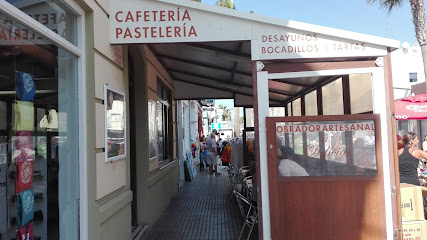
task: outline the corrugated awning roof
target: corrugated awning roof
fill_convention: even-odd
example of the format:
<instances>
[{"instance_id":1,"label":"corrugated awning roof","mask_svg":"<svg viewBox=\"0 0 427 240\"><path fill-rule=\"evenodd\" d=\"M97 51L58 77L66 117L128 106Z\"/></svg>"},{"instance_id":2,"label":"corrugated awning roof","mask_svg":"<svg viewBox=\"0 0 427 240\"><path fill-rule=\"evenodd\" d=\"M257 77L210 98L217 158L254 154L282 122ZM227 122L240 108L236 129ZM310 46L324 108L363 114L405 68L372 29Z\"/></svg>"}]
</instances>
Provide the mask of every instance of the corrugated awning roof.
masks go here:
<instances>
[{"instance_id":1,"label":"corrugated awning roof","mask_svg":"<svg viewBox=\"0 0 427 240\"><path fill-rule=\"evenodd\" d=\"M193 43L149 44L148 46L174 80L174 98L177 100L200 99L235 99L235 106L245 106L249 107L253 105L253 92L251 64L251 51L250 41L235 41L230 42ZM270 106L285 106L288 102L321 86L338 78L338 76L318 76L317 77L290 79L281 79L269 80L269 88ZM360 57L356 58L303 59L284 60L280 61L262 61L266 64L283 64L289 67L283 67L283 71L298 71L298 68L294 69L289 69L293 66L299 66L303 63L320 64L326 64L323 62L374 61L377 57Z\"/></svg>"},{"instance_id":2,"label":"corrugated awning roof","mask_svg":"<svg viewBox=\"0 0 427 240\"><path fill-rule=\"evenodd\" d=\"M139 5L159 9L179 9L187 11L191 19L188 23L198 31L197 37L172 38L158 38L132 39L116 37L112 37L110 43L146 43L174 80L174 96L176 100L216 98L235 98L235 106L253 106L252 60L261 59L265 65L276 65L269 68L268 72L291 72L316 70L312 66L317 66L317 69L324 69L325 64L338 65L335 63L344 63L365 61L372 65L376 58L387 54L387 49L392 50L400 45L399 41L294 21L285 20L203 4L198 2L169 0L143 1L126 0L129 6ZM340 76L319 76L307 78L269 80L269 90L270 106L284 106L289 102L321 86L338 78ZM275 48L275 42L268 40L269 36L283 36L279 34L287 34L293 37L309 36L310 40L301 39L302 45L295 45L282 43L278 50L299 47L318 47L319 52L301 53L294 50L291 54L275 53L268 55L260 49ZM110 18L114 27L129 27L134 25L127 25ZM157 26L155 22L143 22L148 26ZM357 45L358 49L353 52L346 49ZM125 11L117 5L112 9ZM306 41L310 41L307 46Z\"/></svg>"}]
</instances>

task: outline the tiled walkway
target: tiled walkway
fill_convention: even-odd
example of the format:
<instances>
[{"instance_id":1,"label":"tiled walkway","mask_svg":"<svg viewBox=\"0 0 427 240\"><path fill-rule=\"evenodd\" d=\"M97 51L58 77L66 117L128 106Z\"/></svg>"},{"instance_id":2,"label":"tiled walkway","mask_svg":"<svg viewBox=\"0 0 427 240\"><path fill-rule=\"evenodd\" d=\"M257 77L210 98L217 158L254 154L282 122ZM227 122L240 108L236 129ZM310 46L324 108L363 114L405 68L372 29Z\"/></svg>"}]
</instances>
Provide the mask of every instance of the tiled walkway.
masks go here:
<instances>
[{"instance_id":1,"label":"tiled walkway","mask_svg":"<svg viewBox=\"0 0 427 240\"><path fill-rule=\"evenodd\" d=\"M150 228L148 233L142 238L145 240L237 240L244 221L239 211L235 196L231 197L232 188L225 167L220 167L221 175L210 175L207 171L199 172L192 182L186 182L183 187L172 201L168 208L155 224Z\"/></svg>"}]
</instances>

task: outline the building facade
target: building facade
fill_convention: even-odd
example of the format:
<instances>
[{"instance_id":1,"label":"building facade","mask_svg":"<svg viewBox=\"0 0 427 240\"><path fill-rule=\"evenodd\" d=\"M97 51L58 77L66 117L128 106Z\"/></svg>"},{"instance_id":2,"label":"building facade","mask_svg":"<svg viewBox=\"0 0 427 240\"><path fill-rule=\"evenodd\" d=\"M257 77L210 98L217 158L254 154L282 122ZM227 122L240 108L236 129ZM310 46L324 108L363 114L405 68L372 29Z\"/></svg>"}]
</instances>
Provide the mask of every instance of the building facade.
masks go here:
<instances>
[{"instance_id":1,"label":"building facade","mask_svg":"<svg viewBox=\"0 0 427 240\"><path fill-rule=\"evenodd\" d=\"M421 52L421 48L416 44L410 47L408 43L403 43L401 48L397 49L391 53L393 70L393 79L394 99L396 100L404 98L412 95L425 94L426 92L425 78L423 62ZM397 126L397 134L401 136L408 132L416 132L421 140L427 135L427 120L400 120L396 122ZM419 148L422 149L421 142Z\"/></svg>"},{"instance_id":2,"label":"building facade","mask_svg":"<svg viewBox=\"0 0 427 240\"><path fill-rule=\"evenodd\" d=\"M425 82L424 69L422 57L421 53L421 49L418 45L410 46L406 43L404 43L401 48L397 49L391 53L392 61L392 67L394 95L394 99L400 99L411 95L412 93L411 87L417 84Z\"/></svg>"},{"instance_id":3,"label":"building facade","mask_svg":"<svg viewBox=\"0 0 427 240\"><path fill-rule=\"evenodd\" d=\"M0 229L1 239L16 238L16 232L28 223L32 225L34 236L41 239L126 239L131 237L131 225L151 225L164 211L178 190L178 163L176 157L176 114L172 79L149 49L145 46L111 46L108 39L108 1L99 3L91 1L76 3L71 1L55 4L39 1L13 1L2 3L1 14L2 21L1 38L2 60L1 105L1 147L2 181L7 184L7 190L2 192ZM28 204L33 207L25 221L17 222L15 199L24 193L33 197ZM26 188L20 188L15 180L22 166L21 162L31 165L26 170ZM17 84L25 84L23 90L30 89L30 94L21 96ZM121 127L113 130L114 116L119 119ZM114 114L115 110L125 112L121 115Z\"/></svg>"},{"instance_id":4,"label":"building facade","mask_svg":"<svg viewBox=\"0 0 427 240\"><path fill-rule=\"evenodd\" d=\"M258 199L262 199L262 238L267 239L279 234L277 216L270 215L269 192L269 180L273 184L274 178L270 178L267 163L267 137L266 120L269 106L290 106L285 109L293 116L303 116L311 111L305 105L311 84L317 84L332 75L351 75L360 80L367 74L377 84L376 89L384 89L389 78L383 67L374 64L378 56L387 59L389 51L397 46L396 42L364 35L332 30L308 24L269 19L249 13L238 13L234 10L206 6L194 2L161 0L155 1L142 1L149 10L142 19L142 12L133 12L135 2L68 0L57 2L13 0L0 2L0 48L2 64L0 71L0 211L0 239L14 239L17 233L32 231L34 236L44 239L131 239L133 226L153 224L165 210L180 187L180 164L188 145L187 138L182 141L180 133L185 123L192 129L198 114L196 102L178 103L176 99L234 98L236 107L254 107L254 134L257 140ZM384 168L372 184L384 198L378 202L386 206L378 217L381 233L390 239L398 225L395 220L396 210L392 206L394 197L390 193L391 186L390 166L393 156L387 155L392 143L378 142L383 148ZM385 102L387 95L380 93L369 107L359 105L347 114L344 101L343 112L338 112L332 98L326 100L333 102L321 111L337 115L368 112L378 114L385 127L380 133L384 140L389 138L390 111ZM292 41L292 45L275 41L284 28ZM138 26L127 28L117 24L138 23L137 18L150 26L134 31ZM283 65L274 65L284 59L290 60L289 68L299 73L283 72ZM327 63L323 65L307 61L302 64L291 59L313 59ZM338 83L334 83L335 88L324 94L334 95ZM134 42L136 36L147 38L142 42ZM272 195L272 209L279 199ZM156 18L174 26L158 24ZM304 78L305 83L297 83L294 78ZM192 130L188 133L192 137L198 134ZM289 79L292 84L284 83L282 79ZM177 55L186 59L177 62ZM344 86L350 77L343 77ZM169 42L183 43L175 46ZM288 90L283 84L292 85Z\"/></svg>"}]
</instances>

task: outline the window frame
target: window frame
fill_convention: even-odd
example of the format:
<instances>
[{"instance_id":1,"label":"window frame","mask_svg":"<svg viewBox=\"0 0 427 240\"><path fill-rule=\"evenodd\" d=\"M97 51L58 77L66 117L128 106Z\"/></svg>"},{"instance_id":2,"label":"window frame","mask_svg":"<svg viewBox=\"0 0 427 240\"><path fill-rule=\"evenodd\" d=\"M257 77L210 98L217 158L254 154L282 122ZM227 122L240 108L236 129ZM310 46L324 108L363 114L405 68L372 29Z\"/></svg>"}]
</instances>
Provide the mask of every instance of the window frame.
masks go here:
<instances>
[{"instance_id":1,"label":"window frame","mask_svg":"<svg viewBox=\"0 0 427 240\"><path fill-rule=\"evenodd\" d=\"M173 139L172 128L172 90L167 87L160 78L157 78L157 95L156 108L159 108L158 104L160 103L162 108L161 113L162 111L162 135L163 139L162 148L162 155L160 154L160 150L158 146L157 153L157 158L160 168L161 168L173 160L172 155L172 147L171 149ZM156 131L158 135L158 122L156 125L157 128ZM155 109L158 114L159 109ZM161 136L157 135L157 139ZM163 156L161 160L160 155ZM156 116L156 122L157 120L157 115Z\"/></svg>"},{"instance_id":2,"label":"window frame","mask_svg":"<svg viewBox=\"0 0 427 240\"><path fill-rule=\"evenodd\" d=\"M418 73L416 72L409 72L409 82L412 83L417 83L418 81ZM413 82L414 78L411 78L415 75L415 82L414 80Z\"/></svg>"},{"instance_id":3,"label":"window frame","mask_svg":"<svg viewBox=\"0 0 427 240\"><path fill-rule=\"evenodd\" d=\"M79 153L78 154L79 160L76 161L78 172L76 177L79 196L76 196L79 202L77 211L79 216L75 227L79 228L79 239L88 239L88 195L87 197L88 188L87 157L88 153L87 147L88 143L87 138L87 117L86 72L86 63L85 20L85 12L77 3L71 0L59 0L68 7L71 12L75 14L76 20L75 30L76 34L76 45L74 45L63 38L11 4L5 1L0 1L0 11L8 15L14 19L27 26L57 46L67 51L76 57L77 61L76 65L78 70L76 74L77 80L77 97L81 100L77 103L79 116L77 120L78 124L78 141L77 145Z\"/></svg>"},{"instance_id":4,"label":"window frame","mask_svg":"<svg viewBox=\"0 0 427 240\"><path fill-rule=\"evenodd\" d=\"M330 181L353 180L371 180L376 179L380 174L381 169L380 166L382 166L384 160L382 148L381 127L380 114L356 114L354 115L335 115L313 116L280 117L267 117L267 127L272 129L276 129L276 123L287 122L310 122L333 121L359 121L357 120L367 121L371 120L374 121L375 129L375 137L376 167L377 165L376 171L377 173L373 175L342 175L308 176L301 176L283 177L279 177L279 182L308 181ZM272 144L274 150L277 146L276 137L276 131L269 134L275 136L273 137L270 136L270 140L269 144ZM271 165L278 166L278 160L276 156L274 162L273 160ZM275 151L271 151L275 153Z\"/></svg>"}]
</instances>

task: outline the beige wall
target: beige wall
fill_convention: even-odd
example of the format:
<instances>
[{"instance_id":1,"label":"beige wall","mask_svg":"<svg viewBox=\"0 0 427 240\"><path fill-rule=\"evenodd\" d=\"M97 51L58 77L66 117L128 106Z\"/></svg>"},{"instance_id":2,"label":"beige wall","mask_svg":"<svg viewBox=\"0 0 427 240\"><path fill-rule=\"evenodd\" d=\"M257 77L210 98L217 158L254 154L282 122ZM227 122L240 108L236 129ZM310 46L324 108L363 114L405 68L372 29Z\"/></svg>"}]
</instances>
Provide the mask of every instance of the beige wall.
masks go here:
<instances>
[{"instance_id":1,"label":"beige wall","mask_svg":"<svg viewBox=\"0 0 427 240\"><path fill-rule=\"evenodd\" d=\"M117 190L125 186L126 177L125 164L125 160L120 160L112 162L105 163L105 152L101 152L96 154L96 176L97 181L96 188L97 189L96 196L96 200L100 199Z\"/></svg>"},{"instance_id":2,"label":"beige wall","mask_svg":"<svg viewBox=\"0 0 427 240\"><path fill-rule=\"evenodd\" d=\"M145 44L141 50L143 51L146 58L147 77L148 93L148 98L154 101L157 101L157 81L158 79L164 83L167 87L173 91L173 80L164 68L153 54ZM153 171L159 168L159 164L158 159L156 159L149 162L149 171ZM173 112L173 117L175 111L171 111ZM174 157L177 155L171 155ZM173 103L172 106L173 109Z\"/></svg>"},{"instance_id":3,"label":"beige wall","mask_svg":"<svg viewBox=\"0 0 427 240\"><path fill-rule=\"evenodd\" d=\"M129 239L131 235L132 219L132 209L131 204L134 194L136 201L136 213L138 224L145 225L153 224L164 211L178 190L178 166L176 161L162 167L156 161L150 163L148 159L148 140L147 103L148 96L156 99L156 80L161 79L169 89L173 89L173 82L171 78L147 47L141 45L127 46L122 47L122 58L117 62L115 48L108 43L108 1L102 0L97 2L86 0L78 3L86 10L86 32L87 106L88 152L87 166L88 190L87 194L88 200L88 239L95 240L100 239L104 240ZM124 92L126 96L127 118L127 157L121 160L105 163L104 100L104 86L106 84ZM128 48L139 53L139 65L134 67L139 70L135 77L138 82L138 93L135 100L136 129L130 129L128 67ZM137 162L137 188L132 192L130 188L130 135L132 131L136 140L135 158ZM174 151L172 156L176 156Z\"/></svg>"},{"instance_id":4,"label":"beige wall","mask_svg":"<svg viewBox=\"0 0 427 240\"><path fill-rule=\"evenodd\" d=\"M135 96L135 106L129 111L135 111L135 121L137 124L132 132L135 136L136 147L135 151L136 169L137 174L136 179L137 219L139 225L149 225L153 224L168 206L172 198L178 192L178 165L176 161L166 165L160 165L157 159L149 161L148 148L149 143L148 134L148 114L147 103L148 99L157 100L157 79L161 81L173 91L173 82L171 78L149 49L143 45L135 46L129 46L129 53L133 61L135 67L133 75L135 80L134 86ZM173 122L176 122L174 106L172 112ZM172 156L175 158L175 145Z\"/></svg>"},{"instance_id":5,"label":"beige wall","mask_svg":"<svg viewBox=\"0 0 427 240\"><path fill-rule=\"evenodd\" d=\"M119 62L115 60L115 47L109 44L108 39L108 24L106 27L105 22L108 22L108 18L104 12L99 9L95 13L94 25L97 30L94 36L94 50L95 92L95 96L94 100L96 108L96 125L104 125L105 108L104 107L104 88L105 84L125 93L127 99L128 98L127 89L127 76L122 64L117 63L123 63L123 55ZM96 192L96 199L98 200L106 196L116 190L126 185L125 180L126 178L125 163L129 158L118 160L113 163L102 161L105 156L105 132L104 127L96 127L96 148L97 152L96 161L96 181L97 185ZM123 52L123 47L119 46ZM127 142L129 142L128 135Z\"/></svg>"},{"instance_id":6,"label":"beige wall","mask_svg":"<svg viewBox=\"0 0 427 240\"><path fill-rule=\"evenodd\" d=\"M102 223L100 227L102 230L100 234L100 239L104 240L105 239L123 239L123 240L127 239L131 239L131 234L130 236L132 226L130 217L131 215L131 207L128 203L124 208L117 212L115 216L108 219Z\"/></svg>"},{"instance_id":7,"label":"beige wall","mask_svg":"<svg viewBox=\"0 0 427 240\"><path fill-rule=\"evenodd\" d=\"M87 152L87 174L88 184L87 188L88 208L88 239L94 240L101 239L129 239L131 235L131 209L132 193L130 189L130 182L129 157L110 163L104 163L105 152L104 115L104 83L124 92L126 96L126 102L128 102L128 75L126 65L127 54L126 47L120 46L123 56L117 60L117 47L109 44L108 6L109 0L102 0L97 2L89 0L78 1L86 12L86 61L87 121L88 141ZM129 130L127 130L127 142L129 143ZM127 128L129 128L129 122L127 118ZM127 152L129 152L129 144L127 145Z\"/></svg>"}]
</instances>

